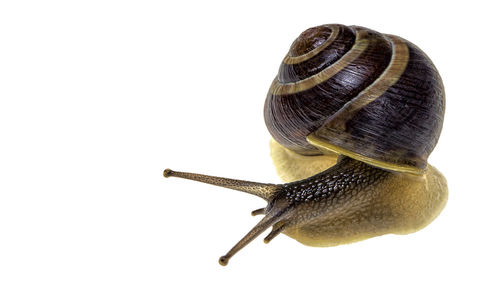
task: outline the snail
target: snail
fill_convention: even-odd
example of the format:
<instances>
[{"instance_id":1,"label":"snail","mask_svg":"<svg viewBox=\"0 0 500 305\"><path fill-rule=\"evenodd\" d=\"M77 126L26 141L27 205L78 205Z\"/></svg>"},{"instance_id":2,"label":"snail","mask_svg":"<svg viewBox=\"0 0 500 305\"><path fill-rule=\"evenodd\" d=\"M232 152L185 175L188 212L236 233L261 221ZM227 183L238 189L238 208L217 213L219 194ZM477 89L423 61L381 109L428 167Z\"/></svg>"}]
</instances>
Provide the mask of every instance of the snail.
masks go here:
<instances>
[{"instance_id":1,"label":"snail","mask_svg":"<svg viewBox=\"0 0 500 305\"><path fill-rule=\"evenodd\" d=\"M390 233L407 234L420 230L437 217L446 204L448 192L446 179L437 169L427 163L428 157L435 147L441 132L445 108L445 96L441 77L432 62L423 51L409 41L394 35L383 34L364 27L327 24L307 29L293 42L270 87L264 106L264 119L271 136L271 153L277 172L286 183L280 184L258 183L176 171L164 169L164 177L180 177L253 194L267 200L267 206L250 213L265 216L232 249L219 259L220 265L226 265L232 256L271 226L271 231L264 239L265 244L282 233L305 245L323 247L340 245Z\"/></svg>"}]
</instances>

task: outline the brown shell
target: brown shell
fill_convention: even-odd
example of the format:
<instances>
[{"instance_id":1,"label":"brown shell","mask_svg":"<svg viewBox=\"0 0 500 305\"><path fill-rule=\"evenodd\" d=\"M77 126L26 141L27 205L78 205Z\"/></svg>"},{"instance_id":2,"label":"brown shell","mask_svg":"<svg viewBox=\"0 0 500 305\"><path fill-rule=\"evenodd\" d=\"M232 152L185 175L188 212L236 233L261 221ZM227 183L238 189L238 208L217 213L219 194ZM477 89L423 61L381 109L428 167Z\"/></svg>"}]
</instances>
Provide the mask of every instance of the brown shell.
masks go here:
<instances>
[{"instance_id":1,"label":"brown shell","mask_svg":"<svg viewBox=\"0 0 500 305\"><path fill-rule=\"evenodd\" d=\"M428 157L436 145L442 128L445 105L444 89L440 76L430 59L416 45L396 36L383 34L361 27L332 24L319 26L306 30L295 40L281 65L277 76L271 86L266 100L264 113L266 124L273 138L283 146L303 155L316 155L329 150L387 169L420 174L425 170Z\"/></svg>"}]
</instances>

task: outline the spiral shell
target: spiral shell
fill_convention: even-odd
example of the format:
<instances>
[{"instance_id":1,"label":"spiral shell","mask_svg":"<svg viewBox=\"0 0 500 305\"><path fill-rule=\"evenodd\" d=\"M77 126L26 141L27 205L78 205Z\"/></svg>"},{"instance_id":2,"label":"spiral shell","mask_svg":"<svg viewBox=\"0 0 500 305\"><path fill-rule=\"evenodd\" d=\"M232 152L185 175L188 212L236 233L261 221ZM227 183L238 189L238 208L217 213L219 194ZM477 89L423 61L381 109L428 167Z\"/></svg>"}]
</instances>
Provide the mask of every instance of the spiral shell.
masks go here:
<instances>
[{"instance_id":1,"label":"spiral shell","mask_svg":"<svg viewBox=\"0 0 500 305\"><path fill-rule=\"evenodd\" d=\"M264 113L266 124L273 138L283 146L303 155L316 155L322 152L342 154L385 169L420 174L425 171L428 157L436 145L442 128L445 105L444 89L440 76L430 59L415 45L397 36L384 34L362 27L331 24L307 29L295 40L283 61L267 95Z\"/></svg>"}]
</instances>

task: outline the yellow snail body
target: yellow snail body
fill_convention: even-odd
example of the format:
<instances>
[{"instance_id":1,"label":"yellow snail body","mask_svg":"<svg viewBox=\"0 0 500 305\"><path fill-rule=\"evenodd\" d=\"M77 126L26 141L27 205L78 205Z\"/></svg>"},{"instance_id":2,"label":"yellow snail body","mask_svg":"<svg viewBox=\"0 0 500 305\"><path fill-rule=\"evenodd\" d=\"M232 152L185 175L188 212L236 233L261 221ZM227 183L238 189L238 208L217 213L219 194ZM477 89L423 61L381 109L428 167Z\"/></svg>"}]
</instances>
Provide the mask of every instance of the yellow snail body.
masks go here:
<instances>
[{"instance_id":1,"label":"yellow snail body","mask_svg":"<svg viewBox=\"0 0 500 305\"><path fill-rule=\"evenodd\" d=\"M271 135L271 154L279 175L288 183L276 185L165 170L164 177L174 176L230 188L259 196L268 202L267 207L252 212L252 215L264 215L263 219L219 261L222 266L238 251L267 229L273 227L268 236L263 240L267 243L281 232L304 244L312 246L335 246L389 233L406 234L423 228L439 215L447 200L448 193L446 179L439 171L426 162L437 142L442 128L445 106L444 89L438 72L430 60L418 47L397 36L382 34L362 27L329 24L307 29L295 40L281 65L277 76L271 85L264 107L264 118Z\"/></svg>"}]
</instances>

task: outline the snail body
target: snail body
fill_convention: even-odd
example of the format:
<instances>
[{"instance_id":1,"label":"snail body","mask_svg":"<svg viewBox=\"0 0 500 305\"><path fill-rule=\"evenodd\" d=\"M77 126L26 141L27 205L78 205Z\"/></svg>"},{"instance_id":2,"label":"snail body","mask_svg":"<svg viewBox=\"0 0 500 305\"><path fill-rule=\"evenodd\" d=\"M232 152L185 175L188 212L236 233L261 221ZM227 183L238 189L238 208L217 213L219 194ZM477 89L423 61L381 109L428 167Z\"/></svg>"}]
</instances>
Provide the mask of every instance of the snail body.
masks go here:
<instances>
[{"instance_id":1,"label":"snail body","mask_svg":"<svg viewBox=\"0 0 500 305\"><path fill-rule=\"evenodd\" d=\"M287 224L282 233L291 237L304 244L311 246L334 246L353 242L389 233L398 234L408 234L419 230L431 222L443 209L447 199L447 190L446 181L443 175L433 167L429 165L425 174L421 176L387 171L347 157L341 157L336 165L308 179L284 184L283 198L294 207L283 222Z\"/></svg>"},{"instance_id":2,"label":"snail body","mask_svg":"<svg viewBox=\"0 0 500 305\"><path fill-rule=\"evenodd\" d=\"M389 233L404 234L414 232L426 226L441 212L447 200L447 186L445 177L426 161L437 142L442 128L445 106L444 91L440 75L430 60L418 47L397 36L383 34L361 27L332 24L311 28L303 32L293 43L269 89L264 108L264 119L272 137L271 154L278 173L288 183L277 185L252 182L165 170L165 177L174 176L203 182L234 189L256 195L268 201L267 207L254 211L252 215L264 215L263 219L219 261L223 266L238 251L268 228L273 227L265 242L282 233L310 246L335 246Z\"/></svg>"}]
</instances>

